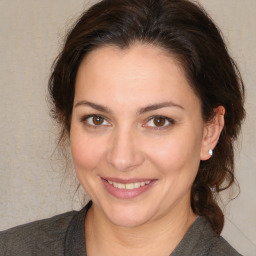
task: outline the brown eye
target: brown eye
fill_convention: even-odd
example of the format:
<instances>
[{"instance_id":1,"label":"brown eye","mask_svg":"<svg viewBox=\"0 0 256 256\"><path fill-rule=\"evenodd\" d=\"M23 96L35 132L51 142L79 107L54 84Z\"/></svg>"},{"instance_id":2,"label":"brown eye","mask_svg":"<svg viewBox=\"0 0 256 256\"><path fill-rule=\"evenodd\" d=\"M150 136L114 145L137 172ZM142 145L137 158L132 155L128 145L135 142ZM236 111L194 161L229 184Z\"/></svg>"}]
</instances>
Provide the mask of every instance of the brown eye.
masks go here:
<instances>
[{"instance_id":1,"label":"brown eye","mask_svg":"<svg viewBox=\"0 0 256 256\"><path fill-rule=\"evenodd\" d=\"M160 117L155 117L153 120L153 122L156 127L160 127L165 125L166 123L166 118Z\"/></svg>"},{"instance_id":2,"label":"brown eye","mask_svg":"<svg viewBox=\"0 0 256 256\"><path fill-rule=\"evenodd\" d=\"M144 126L144 127L161 128L167 128L175 123L176 122L172 119L164 116L154 116L150 118Z\"/></svg>"},{"instance_id":3,"label":"brown eye","mask_svg":"<svg viewBox=\"0 0 256 256\"><path fill-rule=\"evenodd\" d=\"M93 124L96 125L102 125L104 121L104 118L100 116L94 116L92 120Z\"/></svg>"},{"instance_id":4,"label":"brown eye","mask_svg":"<svg viewBox=\"0 0 256 256\"><path fill-rule=\"evenodd\" d=\"M111 124L103 117L105 116L95 115L89 115L82 117L81 120L82 123L87 126L98 127L102 127L111 126Z\"/></svg>"}]
</instances>

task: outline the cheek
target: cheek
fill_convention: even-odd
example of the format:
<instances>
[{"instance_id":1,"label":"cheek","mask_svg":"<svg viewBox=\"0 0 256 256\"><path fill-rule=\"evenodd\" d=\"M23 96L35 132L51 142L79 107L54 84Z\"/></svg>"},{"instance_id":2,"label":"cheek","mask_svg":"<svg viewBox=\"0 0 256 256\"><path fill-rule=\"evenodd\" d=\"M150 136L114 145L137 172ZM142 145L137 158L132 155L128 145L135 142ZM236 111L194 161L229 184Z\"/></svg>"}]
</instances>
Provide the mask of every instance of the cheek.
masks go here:
<instances>
[{"instance_id":1,"label":"cheek","mask_svg":"<svg viewBox=\"0 0 256 256\"><path fill-rule=\"evenodd\" d=\"M171 175L175 173L179 175L186 171L187 175L189 171L191 173L197 172L200 160L201 138L200 134L195 133L183 132L173 133L172 135L153 141L153 145L147 147L147 155L156 166L166 174L167 173Z\"/></svg>"},{"instance_id":2,"label":"cheek","mask_svg":"<svg viewBox=\"0 0 256 256\"><path fill-rule=\"evenodd\" d=\"M74 165L77 172L77 173L83 171L89 170L93 170L101 159L104 153L104 145L103 140L99 139L96 138L96 139L91 136L89 136L82 132L76 131L78 130L73 129L71 132L70 141L71 139L71 149Z\"/></svg>"}]
</instances>

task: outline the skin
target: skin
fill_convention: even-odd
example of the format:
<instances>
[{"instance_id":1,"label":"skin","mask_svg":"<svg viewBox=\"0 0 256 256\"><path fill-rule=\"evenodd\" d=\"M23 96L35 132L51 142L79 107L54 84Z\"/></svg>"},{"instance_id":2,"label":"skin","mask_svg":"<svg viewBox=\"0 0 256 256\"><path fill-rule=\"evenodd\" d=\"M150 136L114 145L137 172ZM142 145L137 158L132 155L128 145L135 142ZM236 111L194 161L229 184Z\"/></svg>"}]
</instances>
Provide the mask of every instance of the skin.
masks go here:
<instances>
[{"instance_id":1,"label":"skin","mask_svg":"<svg viewBox=\"0 0 256 256\"><path fill-rule=\"evenodd\" d=\"M72 155L78 179L86 192L92 200L93 204L86 217L86 244L88 255L121 255L117 252L122 251L122 255L169 255L181 240L188 229L197 217L193 212L190 205L190 199L191 187L197 173L200 161L209 159L209 149L213 149L217 142L223 125L224 107L216 108L216 116L210 124L205 124L202 118L200 101L191 88L179 63L163 50L155 46L135 44L128 49L122 50L116 47L110 46L101 47L88 54L80 65L76 79L74 104L71 122L70 138ZM107 177L125 180L134 179L155 181L144 193L132 198L127 199L114 197L106 188L102 179ZM93 119L90 115L99 115L101 119ZM159 116L163 117L159 119L160 125L155 122Z\"/></svg>"}]
</instances>

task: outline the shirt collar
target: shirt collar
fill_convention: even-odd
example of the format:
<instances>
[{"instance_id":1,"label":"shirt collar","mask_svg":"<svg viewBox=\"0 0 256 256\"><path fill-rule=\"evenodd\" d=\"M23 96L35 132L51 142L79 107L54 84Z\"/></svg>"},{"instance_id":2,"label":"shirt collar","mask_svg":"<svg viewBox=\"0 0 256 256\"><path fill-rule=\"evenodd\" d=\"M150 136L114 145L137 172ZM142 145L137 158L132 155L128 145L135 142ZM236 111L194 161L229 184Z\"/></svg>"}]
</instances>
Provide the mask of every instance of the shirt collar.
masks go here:
<instances>
[{"instance_id":1,"label":"shirt collar","mask_svg":"<svg viewBox=\"0 0 256 256\"><path fill-rule=\"evenodd\" d=\"M68 227L65 238L64 245L64 255L67 256L86 256L85 235L85 217L88 211L92 204L92 201L89 201L88 204L73 217Z\"/></svg>"}]
</instances>

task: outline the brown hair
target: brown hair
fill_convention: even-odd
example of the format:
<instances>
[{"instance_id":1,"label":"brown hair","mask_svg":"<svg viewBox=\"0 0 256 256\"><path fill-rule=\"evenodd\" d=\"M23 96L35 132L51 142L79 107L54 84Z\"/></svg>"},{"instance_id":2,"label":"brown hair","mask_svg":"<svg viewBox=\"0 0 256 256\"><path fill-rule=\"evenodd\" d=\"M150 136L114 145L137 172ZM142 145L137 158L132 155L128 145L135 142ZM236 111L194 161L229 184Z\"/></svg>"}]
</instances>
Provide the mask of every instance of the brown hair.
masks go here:
<instances>
[{"instance_id":1,"label":"brown hair","mask_svg":"<svg viewBox=\"0 0 256 256\"><path fill-rule=\"evenodd\" d=\"M67 36L65 44L62 51L55 62L53 71L49 81L49 91L52 103L52 112L54 117L62 126L60 141L69 135L74 96L76 74L81 61L89 52L98 47L106 45L114 45L124 49L136 42L156 45L165 49L177 58L181 63L188 79L193 89L200 99L202 104L202 115L206 123L215 115L214 109L221 105L225 107L225 125L215 149L212 157L206 161L201 161L198 173L192 187L191 198L191 205L194 212L199 215L205 216L216 233L220 233L224 224L224 216L216 201L216 196L221 191L231 186L234 181L234 159L233 144L238 135L245 112L243 107L244 97L244 86L238 69L235 63L229 55L220 32L204 9L198 5L186 0L103 0L91 7L88 11L84 12Z\"/></svg>"}]
</instances>

